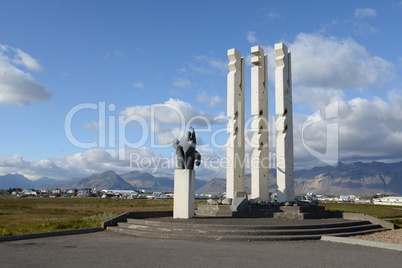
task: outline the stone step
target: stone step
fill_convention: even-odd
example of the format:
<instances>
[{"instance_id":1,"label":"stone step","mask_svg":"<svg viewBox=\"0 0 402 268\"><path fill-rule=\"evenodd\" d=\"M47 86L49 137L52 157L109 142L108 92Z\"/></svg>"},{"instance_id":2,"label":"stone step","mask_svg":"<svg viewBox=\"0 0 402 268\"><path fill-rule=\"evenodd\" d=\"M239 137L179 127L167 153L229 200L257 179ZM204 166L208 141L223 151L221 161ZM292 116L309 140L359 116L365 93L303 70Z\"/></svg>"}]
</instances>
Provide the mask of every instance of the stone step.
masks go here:
<instances>
[{"instance_id":1,"label":"stone step","mask_svg":"<svg viewBox=\"0 0 402 268\"><path fill-rule=\"evenodd\" d=\"M209 235L214 234L237 235L306 235L325 234L342 233L362 231L377 229L382 228L381 226L371 224L352 226L330 228L308 229L284 229L266 230L235 229L226 229L204 228L194 228L196 227L189 228L189 226L175 227L144 225L128 223L119 223L119 227L127 228L136 230L140 230L154 232L163 232L181 234L207 234Z\"/></svg>"},{"instance_id":2,"label":"stone step","mask_svg":"<svg viewBox=\"0 0 402 268\"><path fill-rule=\"evenodd\" d=\"M359 235L364 235L373 233L378 232L387 231L391 229L381 227L379 228L367 230L357 231L353 232L341 233L331 234L331 236L344 237L354 236Z\"/></svg>"},{"instance_id":3,"label":"stone step","mask_svg":"<svg viewBox=\"0 0 402 268\"><path fill-rule=\"evenodd\" d=\"M107 230L119 233L122 233L141 237L154 238L174 239L187 240L211 240L234 241L262 241L293 240L319 240L321 237L321 235L309 235L287 236L266 236L258 235L254 236L244 235L221 235L217 234L213 235L207 234L199 235L201 234L185 234L167 233L163 233L141 230L137 230L128 228L120 227L108 227Z\"/></svg>"},{"instance_id":4,"label":"stone step","mask_svg":"<svg viewBox=\"0 0 402 268\"><path fill-rule=\"evenodd\" d=\"M141 237L156 238L173 239L196 240L222 240L245 241L267 241L290 240L317 240L321 238L322 234L290 235L240 235L235 233L231 234L224 233L216 234L194 234L196 233L188 234L179 233L159 232L151 231L134 229L123 227L111 227L111 226L106 229L114 232L127 234ZM348 236L366 234L382 230L385 228L379 228L381 229L376 229L353 232L345 232L333 235L336 236Z\"/></svg>"},{"instance_id":5,"label":"stone step","mask_svg":"<svg viewBox=\"0 0 402 268\"><path fill-rule=\"evenodd\" d=\"M263 225L253 225L245 223L241 225L237 224L220 224L200 223L196 223L197 221L193 219L183 220L176 220L172 221L168 219L166 220L129 219L131 218L127 219L127 223L141 225L142 225L171 228L186 228L211 229L219 229L252 230L273 230L277 229L281 230L294 229L309 229L332 228L339 228L353 226L365 225L369 225L372 223L369 221L350 221L328 222L317 224L308 224L286 225L277 224L275 225L271 225L267 224ZM226 218L224 217L219 219L227 220L231 220L231 218ZM214 219L216 218L204 218L203 220ZM301 220L300 223L304 223Z\"/></svg>"}]
</instances>

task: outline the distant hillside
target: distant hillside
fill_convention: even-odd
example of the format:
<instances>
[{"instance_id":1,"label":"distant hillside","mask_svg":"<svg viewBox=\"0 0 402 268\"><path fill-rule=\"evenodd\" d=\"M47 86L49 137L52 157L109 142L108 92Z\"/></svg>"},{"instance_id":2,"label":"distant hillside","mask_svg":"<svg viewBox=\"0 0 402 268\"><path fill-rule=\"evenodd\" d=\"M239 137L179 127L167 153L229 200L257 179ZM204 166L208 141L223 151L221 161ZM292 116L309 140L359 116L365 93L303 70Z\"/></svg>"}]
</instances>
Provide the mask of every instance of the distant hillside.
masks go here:
<instances>
[{"instance_id":1,"label":"distant hillside","mask_svg":"<svg viewBox=\"0 0 402 268\"><path fill-rule=\"evenodd\" d=\"M25 189L29 189L34 188L35 185L33 181L28 179L24 176L20 174L9 174L1 176L0 177L0 189L19 188Z\"/></svg>"},{"instance_id":2,"label":"distant hillside","mask_svg":"<svg viewBox=\"0 0 402 268\"><path fill-rule=\"evenodd\" d=\"M112 189L129 190L134 189L132 185L131 185L113 171L105 171L105 172L93 175L84 179L81 180L73 187L78 189L85 188L96 188L97 190L108 189Z\"/></svg>"},{"instance_id":3,"label":"distant hillside","mask_svg":"<svg viewBox=\"0 0 402 268\"><path fill-rule=\"evenodd\" d=\"M84 188L96 188L99 190L106 189L115 190L134 189L150 191L161 191L166 192L173 191L174 187L174 180L167 177L156 177L148 173L136 171L134 171L124 174L119 175L112 171L106 171L106 172L95 174L86 178L76 178L57 181L50 179L48 184L42 183L36 188L50 189L54 189L58 188L63 189L71 189L75 188L79 189ZM203 186L208 182L196 179L195 186L197 189ZM47 179L41 179L36 182L45 182Z\"/></svg>"},{"instance_id":4,"label":"distant hillside","mask_svg":"<svg viewBox=\"0 0 402 268\"><path fill-rule=\"evenodd\" d=\"M149 191L172 191L173 189L173 180L170 179L166 177L155 177L152 175L148 173L136 171L131 172L124 174L120 176L135 189L143 189Z\"/></svg>"},{"instance_id":5,"label":"distant hillside","mask_svg":"<svg viewBox=\"0 0 402 268\"><path fill-rule=\"evenodd\" d=\"M222 178L213 178L202 187L200 188L196 188L196 192L199 193L222 193L226 191L226 180Z\"/></svg>"},{"instance_id":6,"label":"distant hillside","mask_svg":"<svg viewBox=\"0 0 402 268\"><path fill-rule=\"evenodd\" d=\"M52 179L48 177L43 177L39 179L34 181L33 182L35 186L35 188L42 188L42 187L47 185L53 183L57 182L57 180Z\"/></svg>"},{"instance_id":7,"label":"distant hillside","mask_svg":"<svg viewBox=\"0 0 402 268\"><path fill-rule=\"evenodd\" d=\"M48 189L71 189L75 188L75 185L78 185L76 184L84 178L71 178L73 179L58 180L42 186L39 188Z\"/></svg>"},{"instance_id":8,"label":"distant hillside","mask_svg":"<svg viewBox=\"0 0 402 268\"><path fill-rule=\"evenodd\" d=\"M203 186L204 187L198 188L196 186L196 192L199 193L219 193L226 192L226 179L222 178L214 178ZM277 189L275 174L275 170L274 169L270 169L269 175L270 181L270 191L273 191ZM245 178L245 190L247 193L251 193L251 175L246 173Z\"/></svg>"},{"instance_id":9,"label":"distant hillside","mask_svg":"<svg viewBox=\"0 0 402 268\"><path fill-rule=\"evenodd\" d=\"M330 166L317 167L307 170L299 170L295 171L295 190L296 194L304 194L309 192L332 195L353 194L362 196L371 195L378 193L384 193L402 195L402 162L396 163L385 163L375 162L367 163L357 162L347 165L340 162L336 167ZM210 181L203 187L195 192L226 192L226 180L221 178L215 178ZM276 180L276 170L270 169L270 191L277 189ZM250 176L246 175L245 183L247 192L250 193Z\"/></svg>"},{"instance_id":10,"label":"distant hillside","mask_svg":"<svg viewBox=\"0 0 402 268\"><path fill-rule=\"evenodd\" d=\"M148 173L136 171L133 171L120 176L136 189L143 189L149 191L159 191L168 192L174 190L174 180L167 177L155 177ZM195 188L197 189L205 185L208 182L196 179L195 184Z\"/></svg>"},{"instance_id":11,"label":"distant hillside","mask_svg":"<svg viewBox=\"0 0 402 268\"><path fill-rule=\"evenodd\" d=\"M295 171L295 190L296 194L301 194L309 192L320 194L341 195L341 194L372 195L378 193L394 193L402 196L402 162L396 163L386 163L374 162L368 163L357 162L349 164L338 163L337 167L329 166L317 167L307 170L301 170ZM28 189L32 188L43 189L54 189L58 188L65 189L78 188L117 189L143 189L149 191L173 191L174 185L173 179L165 177L156 177L148 173L136 171L130 172L119 176L113 171L106 171L106 172L95 174L86 178L78 178L56 181L49 178L43 178L36 181L32 181L19 174L9 174L0 176L0 188L4 189L15 188L19 188ZM226 192L226 184L225 179L219 178L215 178L208 182L200 180L196 180L195 186L196 192ZM270 169L270 191L277 189L275 170ZM250 194L250 175L246 175L246 191Z\"/></svg>"},{"instance_id":12,"label":"distant hillside","mask_svg":"<svg viewBox=\"0 0 402 268\"><path fill-rule=\"evenodd\" d=\"M342 194L371 195L378 193L385 193L402 195L402 162L396 163L385 163L375 162L367 163L357 162L347 165L340 162L336 167L328 166L322 167L318 167L308 170L300 170L295 173L295 188L297 193L302 193L311 192L323 194L338 195Z\"/></svg>"}]
</instances>

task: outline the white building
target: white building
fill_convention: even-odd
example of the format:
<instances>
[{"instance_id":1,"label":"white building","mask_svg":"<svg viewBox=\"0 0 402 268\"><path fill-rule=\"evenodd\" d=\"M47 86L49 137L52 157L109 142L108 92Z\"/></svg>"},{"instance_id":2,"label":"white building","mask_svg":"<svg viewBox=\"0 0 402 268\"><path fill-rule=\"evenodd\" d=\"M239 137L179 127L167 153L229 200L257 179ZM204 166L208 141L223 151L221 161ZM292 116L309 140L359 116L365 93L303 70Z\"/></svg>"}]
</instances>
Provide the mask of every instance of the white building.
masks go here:
<instances>
[{"instance_id":1,"label":"white building","mask_svg":"<svg viewBox=\"0 0 402 268\"><path fill-rule=\"evenodd\" d=\"M354 201L358 198L354 195L342 195L339 197L339 201Z\"/></svg>"},{"instance_id":2,"label":"white building","mask_svg":"<svg viewBox=\"0 0 402 268\"><path fill-rule=\"evenodd\" d=\"M373 201L374 204L383 205L395 205L402 206L402 196L390 196L388 197L374 198Z\"/></svg>"}]
</instances>

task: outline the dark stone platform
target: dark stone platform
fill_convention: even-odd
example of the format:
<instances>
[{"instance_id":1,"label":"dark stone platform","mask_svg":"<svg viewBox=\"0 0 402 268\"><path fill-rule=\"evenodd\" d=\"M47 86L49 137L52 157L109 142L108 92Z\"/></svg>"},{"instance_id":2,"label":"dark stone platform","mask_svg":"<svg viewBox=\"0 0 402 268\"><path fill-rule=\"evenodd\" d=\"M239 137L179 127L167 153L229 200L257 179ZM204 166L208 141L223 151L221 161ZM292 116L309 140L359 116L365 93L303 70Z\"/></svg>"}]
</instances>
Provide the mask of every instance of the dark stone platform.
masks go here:
<instances>
[{"instance_id":1,"label":"dark stone platform","mask_svg":"<svg viewBox=\"0 0 402 268\"><path fill-rule=\"evenodd\" d=\"M209 240L246 241L267 241L290 240L319 240L323 235L346 236L365 234L385 230L379 225L375 225L367 221L354 221L342 219L314 219L298 220L266 218L248 218L216 217L185 219L174 219L171 217L158 217L160 218L138 219L128 218L126 222L119 222L117 226L108 226L107 230L120 233L142 237L170 239L193 240Z\"/></svg>"},{"instance_id":2,"label":"dark stone platform","mask_svg":"<svg viewBox=\"0 0 402 268\"><path fill-rule=\"evenodd\" d=\"M295 219L299 220L308 219L315 219L328 218L331 216L325 212L325 207L321 206L272 206L248 205L249 209L245 212L241 213L237 212L233 212L230 205L215 205L203 204L198 206L198 208L195 212L197 217L225 217L248 218L256 218Z\"/></svg>"},{"instance_id":3,"label":"dark stone platform","mask_svg":"<svg viewBox=\"0 0 402 268\"><path fill-rule=\"evenodd\" d=\"M325 212L325 208L321 206L302 207L282 206L263 206L255 207L251 206L248 217L237 217L231 210L229 205L210 205L204 208L208 211L213 211L216 215L226 213L231 216L202 216L198 215L190 219L173 219L173 211L149 212L128 212L108 221L104 222L103 227L110 231L141 237L192 240L219 240L242 241L266 241L289 240L316 240L324 236L349 236L367 234L375 232L393 229L393 225L368 215L345 213L339 215L329 212ZM331 216L326 218L314 218L311 213L319 213L315 216Z\"/></svg>"}]
</instances>

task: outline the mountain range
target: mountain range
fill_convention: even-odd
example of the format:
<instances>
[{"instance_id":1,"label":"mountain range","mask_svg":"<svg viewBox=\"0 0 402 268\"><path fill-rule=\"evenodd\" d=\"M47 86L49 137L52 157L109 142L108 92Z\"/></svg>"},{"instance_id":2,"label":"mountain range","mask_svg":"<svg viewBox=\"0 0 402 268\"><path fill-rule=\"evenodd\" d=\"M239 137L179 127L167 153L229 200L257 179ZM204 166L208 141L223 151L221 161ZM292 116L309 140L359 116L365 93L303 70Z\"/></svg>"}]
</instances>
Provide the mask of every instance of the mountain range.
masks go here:
<instances>
[{"instance_id":1,"label":"mountain range","mask_svg":"<svg viewBox=\"0 0 402 268\"><path fill-rule=\"evenodd\" d=\"M317 167L307 170L299 170L295 171L295 190L296 194L303 194L309 192L332 195L353 194L362 196L383 193L402 195L402 162L394 163L390 163L372 162L368 163L356 162L349 164L344 164L339 162L337 166L329 166ZM129 189L143 189L147 191L173 191L174 183L173 179L166 177L156 177L148 173L136 171L118 175L113 171L106 171L83 178L77 178L62 180L55 180L45 177L35 181L30 180L20 174L9 174L0 176L0 188L5 189L13 188L34 189L53 189L60 188L64 189L81 188L97 188L98 190L107 189L118 189L122 190ZM208 182L196 179L195 187L197 192L203 193L210 192L226 192L226 182L224 178L214 178ZM270 188L272 191L277 189L276 180L276 169L270 169ZM250 175L246 175L246 191L250 193Z\"/></svg>"},{"instance_id":2,"label":"mountain range","mask_svg":"<svg viewBox=\"0 0 402 268\"><path fill-rule=\"evenodd\" d=\"M318 194L337 195L343 195L352 194L362 196L375 195L373 194L382 193L402 195L402 162L394 163L383 163L374 161L370 163L355 162L350 164L344 164L340 162L335 166L329 166L317 167L307 170L296 170L294 174L295 194L304 194L310 192ZM199 192L226 192L226 180L223 178L214 178L203 187L197 190ZM277 189L276 178L276 169L270 169L270 191L274 191ZM245 175L245 189L249 194L251 184L250 175Z\"/></svg>"},{"instance_id":3,"label":"mountain range","mask_svg":"<svg viewBox=\"0 0 402 268\"><path fill-rule=\"evenodd\" d=\"M134 190L157 191L169 192L173 191L174 185L174 180L167 177L156 177L148 173L135 171L119 175L110 170L101 173L95 174L85 178L76 178L61 180L56 180L44 177L34 181L28 179L24 176L20 174L8 174L0 177L0 189L18 188L27 189L70 189L95 188L98 190L108 189L109 190ZM196 189L200 188L208 182L196 179L195 184Z\"/></svg>"},{"instance_id":4,"label":"mountain range","mask_svg":"<svg viewBox=\"0 0 402 268\"><path fill-rule=\"evenodd\" d=\"M382 193L402 195L402 162L394 163L373 162L368 163L356 162L349 164L338 163L336 167L330 166L318 167L308 170L299 170L295 172L295 189L297 193L304 193L308 192L328 194L332 195L353 194L362 196L373 195L377 193Z\"/></svg>"}]
</instances>

